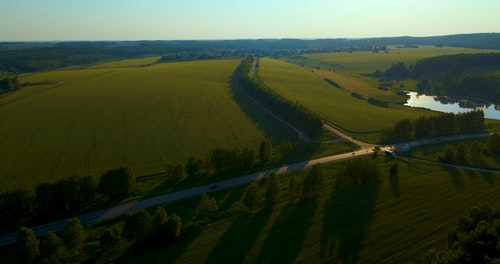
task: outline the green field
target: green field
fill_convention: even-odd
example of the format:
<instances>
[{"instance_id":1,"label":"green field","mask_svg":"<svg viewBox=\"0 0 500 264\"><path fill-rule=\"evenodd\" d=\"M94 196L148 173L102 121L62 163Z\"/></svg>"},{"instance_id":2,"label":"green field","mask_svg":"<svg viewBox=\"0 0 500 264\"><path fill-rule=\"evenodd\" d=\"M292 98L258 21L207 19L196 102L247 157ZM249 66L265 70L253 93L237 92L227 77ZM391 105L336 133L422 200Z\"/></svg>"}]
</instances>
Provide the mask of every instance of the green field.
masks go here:
<instances>
[{"instance_id":1,"label":"green field","mask_svg":"<svg viewBox=\"0 0 500 264\"><path fill-rule=\"evenodd\" d=\"M221 207L221 215L230 215L211 223L198 226L191 221L191 215L198 202L198 197L167 206L167 212L180 214L186 227L183 240L178 244L167 247L140 249L123 258L130 263L220 263L221 259L230 263L402 263L412 260L418 260L427 249L444 249L447 245L447 230L455 225L456 218L473 206L486 202L494 206L500 206L500 187L498 174L471 172L413 161L400 160L398 180L390 180L388 173L391 162L379 157L382 172L382 183L332 193L333 178L340 164L325 165L325 184L321 196L313 201L301 201L290 199L287 188L290 177L296 177L301 171L280 176L281 190L280 203L272 210L261 210L250 214L242 212L240 199L244 186L214 194ZM259 191L264 195L264 187Z\"/></svg>"},{"instance_id":2,"label":"green field","mask_svg":"<svg viewBox=\"0 0 500 264\"><path fill-rule=\"evenodd\" d=\"M345 79L333 78L343 87L352 87L348 89L338 89L326 83L323 78L299 66L279 60L265 58L259 59L259 77L272 89L283 96L293 101L297 101L306 107L318 114L328 122L332 123L350 132L366 132L379 131L392 125L401 119L406 118L415 118L422 115L432 113L429 111L407 107L397 104L392 104L387 108L375 106L351 96L351 90L363 90L363 95L370 93L370 89L374 91L373 93L379 95L373 97L396 101L401 99L393 93L382 92L362 81L351 77L345 77Z\"/></svg>"},{"instance_id":3,"label":"green field","mask_svg":"<svg viewBox=\"0 0 500 264\"><path fill-rule=\"evenodd\" d=\"M235 101L229 85L230 78L240 60L201 61L157 64L147 67L140 67L156 58L107 63L88 69L64 70L22 75L19 82L31 84L18 91L0 95L0 189L24 186L30 188L41 182L56 180L74 174L91 174L100 175L107 170L125 164L131 165L139 176L164 171L168 165L186 161L190 155L203 158L216 146L229 148L238 147L250 147L256 149L265 136L261 128L245 114Z\"/></svg>"},{"instance_id":4,"label":"green field","mask_svg":"<svg viewBox=\"0 0 500 264\"><path fill-rule=\"evenodd\" d=\"M393 64L399 62L403 62L407 64L413 64L417 61L423 58L446 55L459 54L493 52L499 52L495 50L482 50L466 48L423 46L416 48L398 48L394 46L388 46L388 54L382 51L375 53L370 51L354 52L317 53L304 55L305 59L303 63L312 67L318 66L322 68L329 68L337 70L358 73L372 73L376 70L383 71L387 69Z\"/></svg>"}]
</instances>

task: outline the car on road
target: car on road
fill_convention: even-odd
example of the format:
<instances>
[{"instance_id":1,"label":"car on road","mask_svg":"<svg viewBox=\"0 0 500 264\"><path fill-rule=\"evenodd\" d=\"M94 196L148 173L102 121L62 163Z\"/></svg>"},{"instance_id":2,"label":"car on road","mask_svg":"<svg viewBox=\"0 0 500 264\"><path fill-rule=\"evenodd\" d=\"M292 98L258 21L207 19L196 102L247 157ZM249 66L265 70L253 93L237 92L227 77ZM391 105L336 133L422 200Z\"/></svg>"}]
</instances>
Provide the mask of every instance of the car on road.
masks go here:
<instances>
[{"instance_id":1,"label":"car on road","mask_svg":"<svg viewBox=\"0 0 500 264\"><path fill-rule=\"evenodd\" d=\"M211 186L210 184L210 189L216 189L219 187L217 185L213 184Z\"/></svg>"}]
</instances>

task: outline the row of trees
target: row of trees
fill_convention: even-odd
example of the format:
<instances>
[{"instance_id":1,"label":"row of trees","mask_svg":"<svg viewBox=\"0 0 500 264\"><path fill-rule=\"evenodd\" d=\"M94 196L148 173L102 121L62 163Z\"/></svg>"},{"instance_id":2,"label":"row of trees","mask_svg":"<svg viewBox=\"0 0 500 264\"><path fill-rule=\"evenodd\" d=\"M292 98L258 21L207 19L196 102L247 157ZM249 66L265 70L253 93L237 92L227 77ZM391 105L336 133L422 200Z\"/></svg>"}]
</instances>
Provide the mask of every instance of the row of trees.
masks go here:
<instances>
[{"instance_id":1,"label":"row of trees","mask_svg":"<svg viewBox=\"0 0 500 264\"><path fill-rule=\"evenodd\" d=\"M135 184L135 174L129 167L121 167L117 169L110 170L101 176L99 180L95 177L90 175L82 176L74 176L51 183L42 183L36 186L34 193L25 189L18 189L8 190L0 193L0 220L6 228L26 221L29 218L37 221L52 220L58 217L67 216L74 212L80 212L82 209L91 207L96 199L96 195L99 194L113 198L119 196L127 195L131 191Z\"/></svg>"},{"instance_id":2,"label":"row of trees","mask_svg":"<svg viewBox=\"0 0 500 264\"><path fill-rule=\"evenodd\" d=\"M415 120L405 119L399 121L391 128L383 130L381 134L381 142L392 142L416 139L418 138L442 136L465 133L483 132L484 128L484 113L480 110L476 110L467 113L455 114L450 113L427 117L423 116Z\"/></svg>"},{"instance_id":3,"label":"row of trees","mask_svg":"<svg viewBox=\"0 0 500 264\"><path fill-rule=\"evenodd\" d=\"M18 233L17 242L19 257L21 263L30 263L34 262L47 263L80 263L81 261L100 262L108 262L124 253L126 249L132 245L139 243L162 243L166 244L175 243L181 238L182 219L177 215L173 214L169 217L163 206L158 206L152 216L148 211L144 209L128 213L125 217L123 225L115 225L103 229L98 236L99 248L86 251L84 244L88 235L78 218L68 220L62 232L61 237L56 233L49 231L40 239L37 238L33 230L25 227L21 227Z\"/></svg>"},{"instance_id":4,"label":"row of trees","mask_svg":"<svg viewBox=\"0 0 500 264\"><path fill-rule=\"evenodd\" d=\"M240 74L238 80L239 85L244 89L246 93L276 115L301 131L313 139L319 138L322 132L322 123L321 118L297 102L293 102L281 96L268 87L256 77L250 79L249 74L254 61L253 56L249 56L243 60L240 67Z\"/></svg>"},{"instance_id":5,"label":"row of trees","mask_svg":"<svg viewBox=\"0 0 500 264\"><path fill-rule=\"evenodd\" d=\"M41 263L68 262L78 262L76 260L84 251L84 242L87 235L79 219L69 219L64 227L61 238L53 231L48 231L41 240L37 238L33 230L26 227L20 227L17 238L17 244L20 263L32 263L39 259Z\"/></svg>"},{"instance_id":6,"label":"row of trees","mask_svg":"<svg viewBox=\"0 0 500 264\"><path fill-rule=\"evenodd\" d=\"M252 168L257 164L262 165L267 165L275 161L281 160L289 156L295 149L296 145L290 142L282 140L278 145L274 146L272 144L268 139L261 141L259 148L259 152L256 154L252 149L246 148L242 150L235 148L229 149L227 148L217 147L213 149L206 159L197 159L193 156L189 157L185 165L178 165L174 167L173 173L179 177L183 176L196 177L208 176L212 174L220 174L247 171Z\"/></svg>"},{"instance_id":7,"label":"row of trees","mask_svg":"<svg viewBox=\"0 0 500 264\"><path fill-rule=\"evenodd\" d=\"M440 162L450 163L454 163L467 164L467 163L474 164L481 162L483 157L486 150L490 151L490 153L496 154L500 153L500 135L496 133L490 136L486 144L486 146L482 143L478 141L475 141L469 144L461 143L457 146L450 145L446 145L441 153L438 158Z\"/></svg>"},{"instance_id":8,"label":"row of trees","mask_svg":"<svg viewBox=\"0 0 500 264\"><path fill-rule=\"evenodd\" d=\"M91 175L79 176L73 176L50 183L41 183L36 187L34 192L26 189L14 189L0 192L0 220L5 231L14 226L27 221L48 221L71 215L76 212L92 208L96 203L98 198L111 199L123 197L129 194L133 189L136 183L135 173L129 167L124 166L108 171L98 178ZM228 149L217 147L203 160L190 157L185 165L181 164L172 167L170 174L180 178L187 176L192 177L204 177L216 174L233 173L247 171L257 164L265 166L275 161L285 158L294 151L295 145L290 142L282 141L274 147L269 140L263 140L260 145L258 154L246 147L242 151L238 148Z\"/></svg>"}]
</instances>

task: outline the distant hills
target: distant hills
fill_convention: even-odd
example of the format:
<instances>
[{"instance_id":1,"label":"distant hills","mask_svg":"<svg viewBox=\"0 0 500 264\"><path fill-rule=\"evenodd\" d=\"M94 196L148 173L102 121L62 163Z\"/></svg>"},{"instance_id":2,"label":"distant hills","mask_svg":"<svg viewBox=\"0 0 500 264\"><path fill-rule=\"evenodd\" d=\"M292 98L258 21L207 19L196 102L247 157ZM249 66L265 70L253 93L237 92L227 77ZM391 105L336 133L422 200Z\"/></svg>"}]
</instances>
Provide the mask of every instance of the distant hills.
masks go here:
<instances>
[{"instance_id":1,"label":"distant hills","mask_svg":"<svg viewBox=\"0 0 500 264\"><path fill-rule=\"evenodd\" d=\"M392 37L349 39L345 38L327 39L259 39L225 40L217 40L123 41L81 41L59 42L0 42L0 72L28 72L48 70L83 64L90 64L105 60L123 59L154 55L181 56L186 53L190 57L207 58L240 57L250 53L265 56L281 55L293 52L318 52L370 50L391 45L401 45L405 46L426 45L460 47L482 49L493 49L500 50L500 33L477 33L442 36L420 37Z\"/></svg>"}]
</instances>

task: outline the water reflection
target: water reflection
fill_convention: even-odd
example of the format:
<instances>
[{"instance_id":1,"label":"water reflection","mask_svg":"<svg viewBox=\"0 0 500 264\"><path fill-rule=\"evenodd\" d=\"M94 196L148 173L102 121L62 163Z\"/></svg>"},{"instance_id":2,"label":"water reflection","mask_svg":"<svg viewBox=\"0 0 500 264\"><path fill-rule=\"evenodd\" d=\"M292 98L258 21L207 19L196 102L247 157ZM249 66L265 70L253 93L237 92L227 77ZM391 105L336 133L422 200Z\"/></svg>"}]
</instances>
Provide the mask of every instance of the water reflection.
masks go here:
<instances>
[{"instance_id":1,"label":"water reflection","mask_svg":"<svg viewBox=\"0 0 500 264\"><path fill-rule=\"evenodd\" d=\"M405 106L418 107L432 110L437 111L451 113L462 113L471 111L477 109L483 110L486 118L500 120L500 107L488 102L480 100L472 99L455 98L447 96L431 96L423 94L419 94L416 92L409 92L406 94L410 97L405 104Z\"/></svg>"}]
</instances>

